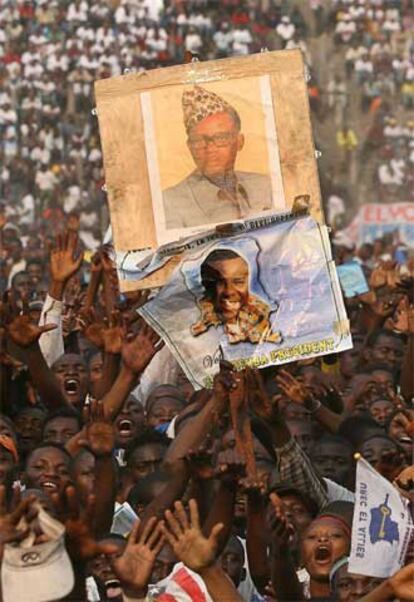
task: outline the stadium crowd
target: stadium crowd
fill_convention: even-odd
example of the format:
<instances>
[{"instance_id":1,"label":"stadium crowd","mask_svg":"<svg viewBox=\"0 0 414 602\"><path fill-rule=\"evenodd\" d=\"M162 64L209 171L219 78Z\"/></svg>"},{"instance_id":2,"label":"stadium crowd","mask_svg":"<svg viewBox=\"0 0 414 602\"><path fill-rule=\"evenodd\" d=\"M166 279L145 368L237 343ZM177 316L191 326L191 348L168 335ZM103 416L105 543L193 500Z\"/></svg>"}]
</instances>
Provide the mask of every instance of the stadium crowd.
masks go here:
<instances>
[{"instance_id":1,"label":"stadium crowd","mask_svg":"<svg viewBox=\"0 0 414 602\"><path fill-rule=\"evenodd\" d=\"M0 118L1 143L0 202L0 545L2 597L5 602L52 600L195 602L370 601L414 599L413 533L402 569L384 580L348 570L355 491L355 452L361 455L413 505L412 439L414 432L414 256L394 234L356 245L339 229L363 200L349 200L367 176L379 202L413 201L414 121L410 115L414 102L413 0L362 0L287 2L267 0L115 1L2 0L0 7ZM95 79L183 62L186 50L206 60L296 46L302 49L310 72L309 97L316 130L333 121L342 172L351 175L348 188L321 173L337 265L355 262L363 269L369 291L345 299L355 346L350 351L261 370L237 372L224 361L211 390L194 391L171 353L135 311L147 300L147 293L120 294L109 245L101 244L107 223L102 162L97 119L91 112ZM255 469L253 479L228 407L241 407L247 399ZM330 43L343 72L325 80L312 50L322 39Z\"/></svg>"}]
</instances>

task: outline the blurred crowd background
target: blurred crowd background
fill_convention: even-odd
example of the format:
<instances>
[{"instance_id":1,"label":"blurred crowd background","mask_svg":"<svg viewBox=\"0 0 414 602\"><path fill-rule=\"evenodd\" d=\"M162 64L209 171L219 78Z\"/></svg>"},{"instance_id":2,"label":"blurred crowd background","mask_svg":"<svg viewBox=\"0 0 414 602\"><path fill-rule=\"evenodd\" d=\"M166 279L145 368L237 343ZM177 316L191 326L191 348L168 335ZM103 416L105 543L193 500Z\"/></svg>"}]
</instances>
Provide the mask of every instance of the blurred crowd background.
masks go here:
<instances>
[{"instance_id":1,"label":"blurred crowd background","mask_svg":"<svg viewBox=\"0 0 414 602\"><path fill-rule=\"evenodd\" d=\"M26 248L41 260L45 241L65 215L79 221L81 238L86 248L93 250L99 246L108 221L97 118L91 112L94 106L93 83L96 79L181 63L187 50L204 60L259 52L263 49L301 48L308 67L308 85L315 144L321 155L318 160L327 221L338 228L348 225L360 205L369 202L413 201L414 122L414 9L412 0L220 0L2 0L0 10L0 211Z\"/></svg>"}]
</instances>

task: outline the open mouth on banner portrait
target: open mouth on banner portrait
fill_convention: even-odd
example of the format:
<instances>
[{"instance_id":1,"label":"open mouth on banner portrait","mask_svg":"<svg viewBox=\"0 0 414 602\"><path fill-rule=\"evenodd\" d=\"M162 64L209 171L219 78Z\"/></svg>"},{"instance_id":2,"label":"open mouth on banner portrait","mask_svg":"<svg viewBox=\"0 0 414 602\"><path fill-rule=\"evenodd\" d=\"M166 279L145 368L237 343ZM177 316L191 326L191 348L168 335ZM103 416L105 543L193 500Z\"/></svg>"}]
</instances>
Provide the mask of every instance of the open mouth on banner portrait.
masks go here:
<instances>
[{"instance_id":1,"label":"open mouth on banner portrait","mask_svg":"<svg viewBox=\"0 0 414 602\"><path fill-rule=\"evenodd\" d=\"M230 79L200 84L176 85L144 92L140 96L148 170L157 240L162 244L222 223L231 222L285 209L285 203L271 89L269 76L265 75L234 80Z\"/></svg>"}]
</instances>

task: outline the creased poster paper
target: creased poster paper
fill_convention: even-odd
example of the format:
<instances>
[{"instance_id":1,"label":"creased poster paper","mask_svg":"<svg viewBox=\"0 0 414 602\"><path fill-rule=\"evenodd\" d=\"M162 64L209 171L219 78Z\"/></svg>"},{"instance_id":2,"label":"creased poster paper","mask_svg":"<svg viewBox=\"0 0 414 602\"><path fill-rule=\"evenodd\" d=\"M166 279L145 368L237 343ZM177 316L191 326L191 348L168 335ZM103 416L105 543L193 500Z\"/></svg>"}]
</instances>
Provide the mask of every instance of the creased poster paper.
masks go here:
<instances>
[{"instance_id":1,"label":"creased poster paper","mask_svg":"<svg viewBox=\"0 0 414 602\"><path fill-rule=\"evenodd\" d=\"M258 368L341 351L352 347L348 324L326 230L308 216L249 230L230 237L197 243L193 238L192 248L182 254L181 261L168 282L154 299L138 311L162 337L195 387L209 386L222 358L233 362L240 369L246 366Z\"/></svg>"}]
</instances>

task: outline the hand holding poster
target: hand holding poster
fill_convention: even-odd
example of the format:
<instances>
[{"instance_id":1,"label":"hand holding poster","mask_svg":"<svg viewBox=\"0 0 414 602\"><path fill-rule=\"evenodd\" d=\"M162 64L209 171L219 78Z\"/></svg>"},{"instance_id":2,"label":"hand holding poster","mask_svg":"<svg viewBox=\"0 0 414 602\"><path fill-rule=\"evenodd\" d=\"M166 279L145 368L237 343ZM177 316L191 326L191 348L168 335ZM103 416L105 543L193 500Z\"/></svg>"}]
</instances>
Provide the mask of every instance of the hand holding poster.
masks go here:
<instances>
[{"instance_id":1,"label":"hand holding poster","mask_svg":"<svg viewBox=\"0 0 414 602\"><path fill-rule=\"evenodd\" d=\"M351 550L349 565L349 571L363 575L384 578L392 575L403 566L408 546L414 527L408 505L408 500L402 498L397 489L374 469L362 458L358 460L355 496L356 496L353 520Z\"/></svg>"},{"instance_id":2,"label":"hand holding poster","mask_svg":"<svg viewBox=\"0 0 414 602\"><path fill-rule=\"evenodd\" d=\"M223 358L233 362L238 369L245 367L263 367L345 350L352 346L346 315L325 228L319 226L311 217L293 218L292 214L273 216L269 219L245 221L245 231L225 238L195 237L168 282L153 300L140 309L140 313L162 337L175 355L190 380L196 388L209 385L219 366L219 360ZM268 222L264 228L257 225Z\"/></svg>"}]
</instances>

